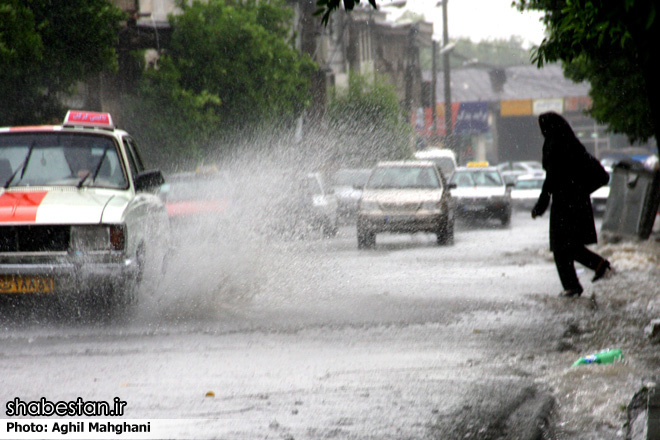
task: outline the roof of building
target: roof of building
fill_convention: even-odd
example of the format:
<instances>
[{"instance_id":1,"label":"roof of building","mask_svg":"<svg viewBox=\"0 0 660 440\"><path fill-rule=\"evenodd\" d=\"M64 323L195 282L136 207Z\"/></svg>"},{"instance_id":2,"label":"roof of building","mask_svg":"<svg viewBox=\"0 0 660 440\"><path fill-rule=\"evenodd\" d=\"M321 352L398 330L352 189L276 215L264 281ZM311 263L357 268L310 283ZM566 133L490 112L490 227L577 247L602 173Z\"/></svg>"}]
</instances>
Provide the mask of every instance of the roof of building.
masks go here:
<instances>
[{"instance_id":1,"label":"roof of building","mask_svg":"<svg viewBox=\"0 0 660 440\"><path fill-rule=\"evenodd\" d=\"M555 98L588 96L589 84L585 82L578 84L564 77L562 67L558 64L551 64L539 69L534 65L528 65L509 67L501 70L504 74L501 90L497 91L498 74L491 69L480 67L452 69L450 73L452 102L498 101L502 100ZM437 77L437 83L436 94L438 103L443 101L444 91L443 72L439 71ZM424 81L431 81L431 72L427 71L422 73Z\"/></svg>"}]
</instances>

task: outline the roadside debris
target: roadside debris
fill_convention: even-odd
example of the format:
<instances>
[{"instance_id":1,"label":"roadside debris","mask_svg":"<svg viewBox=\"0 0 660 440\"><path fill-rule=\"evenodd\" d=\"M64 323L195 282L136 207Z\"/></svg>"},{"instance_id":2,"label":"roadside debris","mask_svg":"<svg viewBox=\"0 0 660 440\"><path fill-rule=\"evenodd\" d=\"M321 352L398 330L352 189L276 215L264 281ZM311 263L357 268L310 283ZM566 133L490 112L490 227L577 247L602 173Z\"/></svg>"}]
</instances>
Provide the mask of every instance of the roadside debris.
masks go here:
<instances>
[{"instance_id":1,"label":"roadside debris","mask_svg":"<svg viewBox=\"0 0 660 440\"><path fill-rule=\"evenodd\" d=\"M579 358L576 362L573 363L572 367L583 365L596 363L601 364L609 364L614 362L614 361L623 359L623 352L619 349L607 349L594 354Z\"/></svg>"}]
</instances>

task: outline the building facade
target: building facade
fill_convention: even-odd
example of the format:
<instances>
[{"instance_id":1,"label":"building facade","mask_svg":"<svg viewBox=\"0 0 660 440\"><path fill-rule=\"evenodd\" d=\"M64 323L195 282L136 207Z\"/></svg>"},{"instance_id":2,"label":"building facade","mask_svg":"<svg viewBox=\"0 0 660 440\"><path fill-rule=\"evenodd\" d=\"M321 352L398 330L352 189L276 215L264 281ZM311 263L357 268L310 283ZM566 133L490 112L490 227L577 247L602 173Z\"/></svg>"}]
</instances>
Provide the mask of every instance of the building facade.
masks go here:
<instances>
[{"instance_id":1,"label":"building facade","mask_svg":"<svg viewBox=\"0 0 660 440\"><path fill-rule=\"evenodd\" d=\"M613 147L613 136L606 134L606 127L599 125L584 113L593 104L588 96L589 83L577 84L565 78L561 66L557 64L549 64L540 69L533 65L525 65L499 69L465 68L452 70L450 77L452 118L454 135L462 141L456 143L458 156L464 164L467 160L486 160L493 163L521 160L540 160L543 140L537 121L538 115L547 111L554 111L565 116L582 142L591 153L597 156ZM438 116L436 133L432 133L431 108L418 108L411 116L419 136L426 139L444 136L444 103L437 101L436 106ZM440 72L436 96L443 97L443 78ZM431 82L431 72L425 72L424 80Z\"/></svg>"}]
</instances>

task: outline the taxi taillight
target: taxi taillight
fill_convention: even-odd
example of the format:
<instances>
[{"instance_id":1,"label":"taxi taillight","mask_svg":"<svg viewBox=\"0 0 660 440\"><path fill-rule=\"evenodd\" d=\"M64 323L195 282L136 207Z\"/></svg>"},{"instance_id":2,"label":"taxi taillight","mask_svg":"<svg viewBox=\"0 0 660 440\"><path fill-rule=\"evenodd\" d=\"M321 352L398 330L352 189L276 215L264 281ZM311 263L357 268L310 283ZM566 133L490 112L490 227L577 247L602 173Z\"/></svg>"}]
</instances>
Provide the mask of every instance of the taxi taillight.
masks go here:
<instances>
[{"instance_id":1,"label":"taxi taillight","mask_svg":"<svg viewBox=\"0 0 660 440\"><path fill-rule=\"evenodd\" d=\"M125 246L125 225L114 225L110 227L110 242L112 250L124 250Z\"/></svg>"}]
</instances>

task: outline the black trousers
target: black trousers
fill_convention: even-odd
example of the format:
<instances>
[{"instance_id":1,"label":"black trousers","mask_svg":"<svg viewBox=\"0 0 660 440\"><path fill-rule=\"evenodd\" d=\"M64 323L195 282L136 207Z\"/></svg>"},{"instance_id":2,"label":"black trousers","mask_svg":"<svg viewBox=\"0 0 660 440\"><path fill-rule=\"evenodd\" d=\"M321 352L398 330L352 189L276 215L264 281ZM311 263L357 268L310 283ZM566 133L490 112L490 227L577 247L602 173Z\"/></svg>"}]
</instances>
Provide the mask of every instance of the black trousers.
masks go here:
<instances>
[{"instance_id":1,"label":"black trousers","mask_svg":"<svg viewBox=\"0 0 660 440\"><path fill-rule=\"evenodd\" d=\"M595 271L601 263L605 261L601 256L589 250L583 245L569 247L553 250L555 263L562 285L565 290L569 289L582 291L582 287L580 283L574 265L575 260L590 269Z\"/></svg>"}]
</instances>

